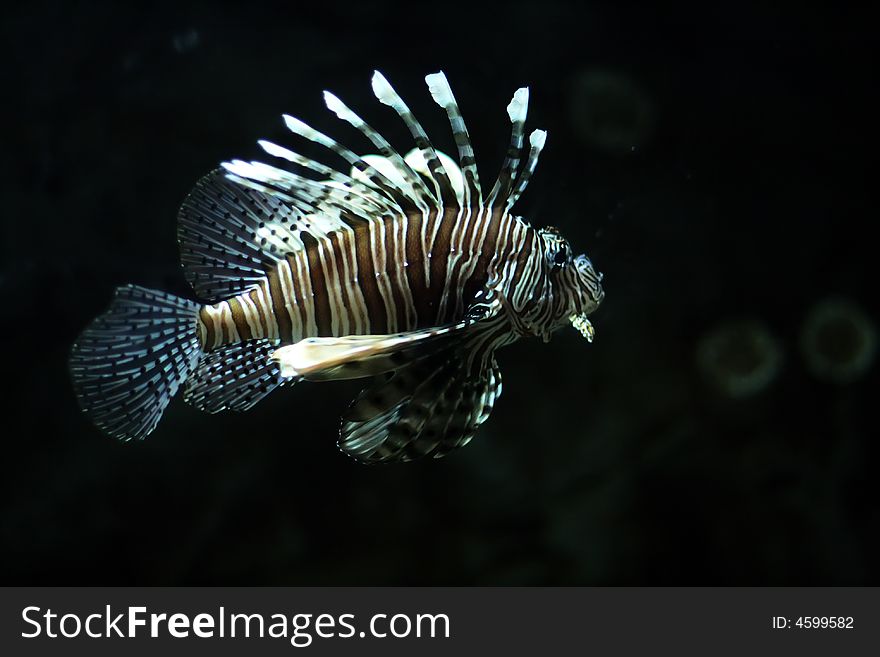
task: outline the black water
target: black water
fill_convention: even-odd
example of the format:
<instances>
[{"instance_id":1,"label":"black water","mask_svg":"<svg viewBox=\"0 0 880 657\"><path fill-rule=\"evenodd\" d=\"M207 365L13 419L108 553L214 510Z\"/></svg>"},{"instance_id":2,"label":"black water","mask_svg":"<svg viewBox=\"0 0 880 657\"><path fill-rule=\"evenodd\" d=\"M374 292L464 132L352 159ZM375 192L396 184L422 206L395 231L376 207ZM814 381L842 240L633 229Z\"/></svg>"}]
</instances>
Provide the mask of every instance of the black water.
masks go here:
<instances>
[{"instance_id":1,"label":"black water","mask_svg":"<svg viewBox=\"0 0 880 657\"><path fill-rule=\"evenodd\" d=\"M874 269L876 208L869 177L877 122L869 22L856 11L837 7L782 9L759 3L703 3L645 10L612 3L401 4L377 1L345 7L323 3L156 3L149 9L99 3L24 3L4 9L3 209L0 275L4 373L0 531L4 584L877 584L877 367L840 386L812 375L798 345L806 315L823 298L844 297L878 322ZM78 331L107 305L113 286L130 282L187 294L176 251L174 215L193 182L224 158L257 156L256 138L285 139L278 115L288 111L356 145L359 137L323 108L319 91L329 87L406 150L405 128L370 96L371 69L382 69L444 148L452 148L444 116L425 92L422 75L444 68L463 108L485 178L491 179L502 158L509 128L504 109L517 85L531 85L531 126L550 130L541 165L518 210L535 223L556 225L606 273L607 301L594 318L598 336L592 346L568 329L547 345L526 341L499 354L505 393L474 443L444 460L385 467L361 467L335 450L337 420L357 385L305 385L275 394L249 414L207 416L176 401L153 436L141 444L118 444L96 432L78 412L65 369L66 352ZM716 389L697 365L697 344L705 335L749 318L770 335L781 358L775 377L747 398L731 399ZM724 362L754 361L746 347Z\"/></svg>"}]
</instances>

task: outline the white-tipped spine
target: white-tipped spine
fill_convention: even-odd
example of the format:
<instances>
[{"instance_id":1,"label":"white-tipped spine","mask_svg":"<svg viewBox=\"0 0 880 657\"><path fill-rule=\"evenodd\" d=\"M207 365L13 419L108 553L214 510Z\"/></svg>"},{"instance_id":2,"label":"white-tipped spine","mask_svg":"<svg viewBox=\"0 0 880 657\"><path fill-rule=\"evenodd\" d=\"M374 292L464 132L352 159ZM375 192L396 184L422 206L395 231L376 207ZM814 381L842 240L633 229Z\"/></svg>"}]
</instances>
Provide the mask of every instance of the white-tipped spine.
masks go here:
<instances>
[{"instance_id":1,"label":"white-tipped spine","mask_svg":"<svg viewBox=\"0 0 880 657\"><path fill-rule=\"evenodd\" d=\"M540 152L544 147L546 141L547 135L547 130L535 130L529 135L529 140L530 146Z\"/></svg>"},{"instance_id":2,"label":"white-tipped spine","mask_svg":"<svg viewBox=\"0 0 880 657\"><path fill-rule=\"evenodd\" d=\"M324 91L323 94L326 106L340 119L348 122L358 129L363 125L363 121L353 112L337 97L329 91Z\"/></svg>"},{"instance_id":3,"label":"white-tipped spine","mask_svg":"<svg viewBox=\"0 0 880 657\"><path fill-rule=\"evenodd\" d=\"M507 199L507 208L511 209L525 190L536 168L540 154L546 142L547 135L547 131L538 129L532 132L529 137L530 150L527 162L514 190Z\"/></svg>"},{"instance_id":4,"label":"white-tipped spine","mask_svg":"<svg viewBox=\"0 0 880 657\"><path fill-rule=\"evenodd\" d=\"M302 121L292 116L286 114L282 116L285 124L290 131L312 141L317 134L315 130Z\"/></svg>"},{"instance_id":5,"label":"white-tipped spine","mask_svg":"<svg viewBox=\"0 0 880 657\"><path fill-rule=\"evenodd\" d=\"M448 181L448 176L440 163L427 135L422 127L412 114L407 106L379 71L375 71L372 78L372 89L377 98L384 104L393 108L403 120L417 142L422 141L426 144L421 149L424 157L428 163L430 174L434 187L435 196L439 198L443 197L446 188L454 195L457 196L450 182L447 187L443 184Z\"/></svg>"},{"instance_id":6,"label":"white-tipped spine","mask_svg":"<svg viewBox=\"0 0 880 657\"><path fill-rule=\"evenodd\" d=\"M264 182L268 182L265 176L254 167L253 164L237 159L228 162L224 162L220 165L228 172L235 175L246 178L252 178Z\"/></svg>"},{"instance_id":7,"label":"white-tipped spine","mask_svg":"<svg viewBox=\"0 0 880 657\"><path fill-rule=\"evenodd\" d=\"M371 81L371 85L374 93L378 100L384 104L393 107L399 100L399 98L386 78L378 71L374 71Z\"/></svg>"},{"instance_id":8,"label":"white-tipped spine","mask_svg":"<svg viewBox=\"0 0 880 657\"><path fill-rule=\"evenodd\" d=\"M477 199L475 203L481 203L481 195L479 178L474 159L474 154L465 123L450 86L444 72L440 71L433 74L429 74L425 78L429 91L434 101L446 111L458 148L459 164L463 174L469 177L473 188L469 185L465 184L461 193L457 194L460 203L471 206L471 198L472 192Z\"/></svg>"},{"instance_id":9,"label":"white-tipped spine","mask_svg":"<svg viewBox=\"0 0 880 657\"><path fill-rule=\"evenodd\" d=\"M258 145L268 154L272 156L281 158L291 162L296 162L296 155L288 149L267 140L258 140Z\"/></svg>"},{"instance_id":10,"label":"white-tipped spine","mask_svg":"<svg viewBox=\"0 0 880 657\"><path fill-rule=\"evenodd\" d=\"M445 108L455 103L451 88L445 75L442 71L436 73L427 75L425 79L432 97L437 104Z\"/></svg>"},{"instance_id":11,"label":"white-tipped spine","mask_svg":"<svg viewBox=\"0 0 880 657\"><path fill-rule=\"evenodd\" d=\"M512 123L524 123L527 116L529 97L529 91L528 87L524 87L517 90L507 107L507 113Z\"/></svg>"}]
</instances>

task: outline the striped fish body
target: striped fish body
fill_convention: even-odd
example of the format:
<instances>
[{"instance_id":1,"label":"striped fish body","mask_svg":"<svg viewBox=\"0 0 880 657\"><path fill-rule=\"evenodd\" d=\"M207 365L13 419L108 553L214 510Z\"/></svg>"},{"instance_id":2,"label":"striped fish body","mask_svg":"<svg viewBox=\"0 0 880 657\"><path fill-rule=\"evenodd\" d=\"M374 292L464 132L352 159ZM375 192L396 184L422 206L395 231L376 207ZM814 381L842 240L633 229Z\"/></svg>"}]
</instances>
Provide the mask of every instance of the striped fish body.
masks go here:
<instances>
[{"instance_id":1,"label":"striped fish body","mask_svg":"<svg viewBox=\"0 0 880 657\"><path fill-rule=\"evenodd\" d=\"M204 306L199 313L200 344L205 352L252 339L268 339L277 344L293 344L305 338L395 333L411 331L461 321L479 293L486 291L489 280L505 280L505 292L518 287L521 273L541 268L528 260L544 258L536 248L537 232L516 216L486 207L470 211L446 210L443 215L404 215L387 217L308 240L304 249L293 251L268 267L263 281L234 297Z\"/></svg>"},{"instance_id":2,"label":"striped fish body","mask_svg":"<svg viewBox=\"0 0 880 657\"><path fill-rule=\"evenodd\" d=\"M362 378L372 381L343 416L339 443L343 451L361 461L378 462L442 456L468 442L489 415L502 388L495 350L526 335L545 338L569 321L590 340L594 332L587 317L604 298L600 278L585 255L574 257L568 243L555 228L536 229L510 212L535 169L547 133L531 133L527 158L520 168L528 90L519 89L507 109L513 127L507 156L493 188L483 195L466 127L444 74L426 76L432 97L447 113L458 150L458 162L436 150L403 101L378 72L372 77L375 96L400 116L417 145L405 157L333 95L325 91L326 106L359 130L379 153L361 156L293 117L284 116L290 131L331 151L351 165L347 174L268 141L259 142L268 155L284 162L283 166L233 160L201 180L183 203L179 217L180 261L200 303L133 286L118 288L111 307L88 326L73 347L69 365L82 410L105 432L125 440L144 437L154 429L168 403L182 386L186 402L208 412L249 409L278 387L299 381Z\"/></svg>"}]
</instances>

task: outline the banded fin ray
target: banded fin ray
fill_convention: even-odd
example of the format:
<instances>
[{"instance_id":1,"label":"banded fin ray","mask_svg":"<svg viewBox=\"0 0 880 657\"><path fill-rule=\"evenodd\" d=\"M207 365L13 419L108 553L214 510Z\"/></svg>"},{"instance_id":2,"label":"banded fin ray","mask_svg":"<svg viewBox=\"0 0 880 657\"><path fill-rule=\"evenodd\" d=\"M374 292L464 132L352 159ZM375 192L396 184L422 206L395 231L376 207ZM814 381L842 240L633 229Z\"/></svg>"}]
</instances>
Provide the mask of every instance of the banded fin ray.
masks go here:
<instances>
[{"instance_id":1,"label":"banded fin ray","mask_svg":"<svg viewBox=\"0 0 880 657\"><path fill-rule=\"evenodd\" d=\"M474 153L466 126L462 115L445 74L441 71L437 73L427 75L425 79L432 97L437 104L444 108L450 122L459 157L459 165L465 181L463 199L463 204L468 207L478 207L482 202L482 193Z\"/></svg>"},{"instance_id":2,"label":"banded fin ray","mask_svg":"<svg viewBox=\"0 0 880 657\"><path fill-rule=\"evenodd\" d=\"M334 231L350 231L352 221L367 220L359 207L337 197L345 193L341 190L326 186L317 192L307 185L298 186L293 191L301 198L296 206L274 193L239 184L218 170L202 178L182 204L178 219L178 237L184 274L198 296L203 300L213 302L235 295L263 281L266 275L266 270L287 254L304 248L303 234L321 238Z\"/></svg>"},{"instance_id":3,"label":"banded fin ray","mask_svg":"<svg viewBox=\"0 0 880 657\"><path fill-rule=\"evenodd\" d=\"M277 345L272 341L264 339L224 346L205 355L195 371L187 381L184 390L184 401L204 412L213 413L227 410L244 411L250 409L278 387L288 382L280 377L280 367L269 358Z\"/></svg>"},{"instance_id":4,"label":"banded fin ray","mask_svg":"<svg viewBox=\"0 0 880 657\"><path fill-rule=\"evenodd\" d=\"M117 288L109 308L84 329L73 346L69 362L75 392L81 409L97 426L108 434L121 440L142 439L152 431L181 384L195 368L201 356L197 327L198 304L172 295L132 285Z\"/></svg>"},{"instance_id":5,"label":"banded fin ray","mask_svg":"<svg viewBox=\"0 0 880 657\"><path fill-rule=\"evenodd\" d=\"M506 109L512 125L511 136L507 153L498 177L487 199L487 206L494 207L507 200L513 189L512 185L517 173L520 160L524 137L524 124L527 117L529 97L529 89L525 87L517 90Z\"/></svg>"},{"instance_id":6,"label":"banded fin ray","mask_svg":"<svg viewBox=\"0 0 880 657\"><path fill-rule=\"evenodd\" d=\"M349 123L367 137L380 152L379 156L359 155L295 117L284 115L284 122L290 131L331 151L344 159L352 167L349 175L266 140L258 142L266 153L323 176L326 180L311 180L286 169L252 161L233 160L222 164L236 182L268 194L274 194L305 212L300 204L310 202L327 187L337 188L343 194L326 196L320 210L334 216L346 203L345 211L353 211L368 220L373 215L387 212L393 214L418 212L424 215L435 209L438 202L448 208L480 206L484 201L472 146L464 119L443 71L425 77L433 100L446 110L458 151L458 165L452 168L435 149L425 131L404 101L380 72L375 71L372 78L372 89L377 99L394 110L402 119L415 141L416 149L403 158L386 139L330 92L324 92L325 105L339 118ZM524 167L519 171L528 101L528 88L521 88L516 92L507 109L512 125L510 144L500 172L486 202L492 207L503 205L509 210L524 192L535 169L546 138L546 131L534 130L529 137L529 153ZM452 178L460 173L463 183L457 186ZM423 176L432 184L426 187ZM383 166L373 158L381 158Z\"/></svg>"},{"instance_id":7,"label":"banded fin ray","mask_svg":"<svg viewBox=\"0 0 880 657\"><path fill-rule=\"evenodd\" d=\"M324 176L323 180L311 179L289 170L257 161L233 160L221 163L228 177L241 185L283 200L303 211L302 203L306 203L310 211L326 213L331 216L338 215L340 210L355 212L364 215L365 220L376 213L398 214L404 209L412 210L418 205L395 180L387 176L385 171L377 169L368 161L294 117L284 115L285 122L290 130L339 154L351 164L356 176L347 174L267 140L259 140L258 145L269 155L286 161L300 168ZM315 206L314 200L324 201Z\"/></svg>"},{"instance_id":8,"label":"banded fin ray","mask_svg":"<svg viewBox=\"0 0 880 657\"><path fill-rule=\"evenodd\" d=\"M535 130L529 135L530 150L527 161L512 193L508 196L506 206L508 210L515 204L525 190L537 166L540 154L546 142L547 132L544 130Z\"/></svg>"},{"instance_id":9,"label":"banded fin ray","mask_svg":"<svg viewBox=\"0 0 880 657\"><path fill-rule=\"evenodd\" d=\"M372 87L374 94L379 101L395 110L407 126L424 161L430 178L433 182L437 196L441 199L444 206L453 208L461 205L462 199L454 188L446 171L426 133L409 108L383 75L379 72L375 71L372 78Z\"/></svg>"},{"instance_id":10,"label":"banded fin ray","mask_svg":"<svg viewBox=\"0 0 880 657\"><path fill-rule=\"evenodd\" d=\"M350 165L362 173L374 186L397 204L402 212L412 212L418 210L418 204L409 194L394 181L355 153L335 140L315 129L299 119L289 115L284 115L283 118L286 126L291 132L320 145L340 156Z\"/></svg>"},{"instance_id":11,"label":"banded fin ray","mask_svg":"<svg viewBox=\"0 0 880 657\"><path fill-rule=\"evenodd\" d=\"M501 391L500 373L492 353L471 364L465 353L453 353L417 362L379 379L357 397L342 419L339 446L343 451L359 461L370 463L408 461L428 456L439 458L468 443L480 425L487 420Z\"/></svg>"},{"instance_id":12,"label":"banded fin ray","mask_svg":"<svg viewBox=\"0 0 880 657\"><path fill-rule=\"evenodd\" d=\"M324 91L325 104L339 118L349 123L360 131L378 148L381 156L389 161L394 171L398 172L423 214L427 215L430 207L436 209L436 199L424 182L405 159L396 151L386 139L349 108L337 97L328 91ZM364 157L363 159L383 173L382 168L377 167L374 162ZM394 180L392 176L385 174L389 179Z\"/></svg>"},{"instance_id":13,"label":"banded fin ray","mask_svg":"<svg viewBox=\"0 0 880 657\"><path fill-rule=\"evenodd\" d=\"M396 207L392 200L382 193L374 186L315 161L291 150L267 140L259 140L258 144L268 155L282 159L301 168L323 176L325 180L314 180L290 171L255 161L245 162L238 160L222 163L223 168L228 171L228 176L238 179L239 183L265 192L264 184L280 187L289 191L304 188L330 194L329 188L334 188L343 192L342 199L352 206L364 211L394 212ZM282 192L270 190L280 197L294 199ZM340 199L338 194L334 200Z\"/></svg>"},{"instance_id":14,"label":"banded fin ray","mask_svg":"<svg viewBox=\"0 0 880 657\"><path fill-rule=\"evenodd\" d=\"M358 181L334 171L328 180L317 181L261 162L234 160L221 165L227 172L226 177L244 186L289 203L291 207L302 213L325 217L327 221L338 220L342 213L352 213L368 217L375 213L398 212L397 208L384 197L376 194L372 188L366 193L367 188ZM261 141L260 145L271 155L297 162L298 156L289 150L266 141Z\"/></svg>"}]
</instances>

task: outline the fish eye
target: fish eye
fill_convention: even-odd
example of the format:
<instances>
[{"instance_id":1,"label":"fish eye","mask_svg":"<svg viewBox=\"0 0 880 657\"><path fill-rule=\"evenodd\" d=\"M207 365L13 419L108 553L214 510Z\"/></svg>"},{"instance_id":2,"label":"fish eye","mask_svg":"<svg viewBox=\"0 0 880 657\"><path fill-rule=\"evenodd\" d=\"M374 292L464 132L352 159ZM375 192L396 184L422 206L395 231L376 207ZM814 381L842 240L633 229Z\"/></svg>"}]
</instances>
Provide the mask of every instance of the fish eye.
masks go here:
<instances>
[{"instance_id":1,"label":"fish eye","mask_svg":"<svg viewBox=\"0 0 880 657\"><path fill-rule=\"evenodd\" d=\"M571 250L568 244L561 240L557 240L550 244L550 249L548 249L547 257L553 269L559 269L571 262Z\"/></svg>"}]
</instances>

